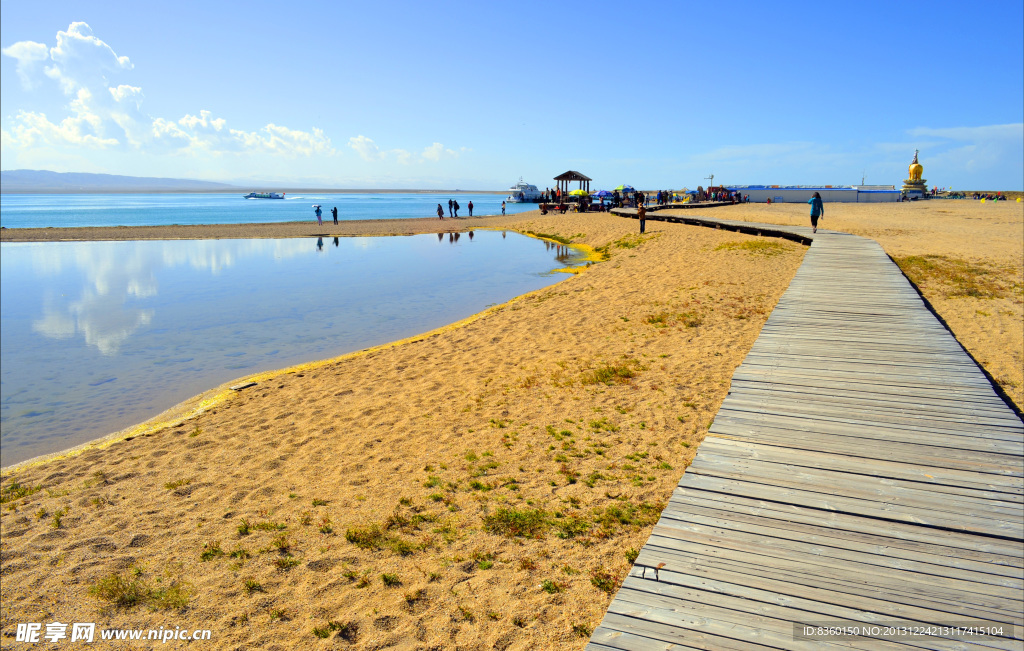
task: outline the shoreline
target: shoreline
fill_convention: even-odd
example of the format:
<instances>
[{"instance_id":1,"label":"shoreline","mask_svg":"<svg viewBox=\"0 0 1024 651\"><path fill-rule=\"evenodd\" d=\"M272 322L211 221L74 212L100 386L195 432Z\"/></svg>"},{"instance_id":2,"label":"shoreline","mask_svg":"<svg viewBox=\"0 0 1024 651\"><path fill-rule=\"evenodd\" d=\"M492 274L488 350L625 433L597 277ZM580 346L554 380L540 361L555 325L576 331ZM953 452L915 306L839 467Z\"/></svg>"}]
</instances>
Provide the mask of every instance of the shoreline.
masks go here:
<instances>
[{"instance_id":1,"label":"shoreline","mask_svg":"<svg viewBox=\"0 0 1024 651\"><path fill-rule=\"evenodd\" d=\"M431 330L393 341L331 357L239 376L184 400L141 422L83 443L50 453L40 455L0 468L0 477L6 477L29 468L72 457L94 450L102 450L120 441L130 440L138 436L150 436L168 428L177 427L224 402L233 394L234 386L267 381L281 376L310 370L349 359L412 343L462 327L483 318L493 311L497 311L549 288L544 287L512 298L503 303L494 305L466 317ZM581 261L588 265L567 268L561 267L550 271L572 275L583 273L589 264L602 260L592 247L582 244L569 245L581 254ZM559 243L536 234L514 231L526 237ZM373 235L383 237L413 235L404 233L399 235ZM348 234L337 237L358 237L364 235ZM484 230L496 227L479 227ZM73 241L94 241L77 239Z\"/></svg>"},{"instance_id":2,"label":"shoreline","mask_svg":"<svg viewBox=\"0 0 1024 651\"><path fill-rule=\"evenodd\" d=\"M475 228L498 228L540 215L538 211L527 211L513 215L495 215L438 219L434 217L406 219L354 220L340 222L337 226L326 220L322 226L309 221L235 224L133 226L12 228L0 228L0 242L113 241L136 240L243 239L267 239L313 237L397 236L433 233L463 232Z\"/></svg>"}]
</instances>

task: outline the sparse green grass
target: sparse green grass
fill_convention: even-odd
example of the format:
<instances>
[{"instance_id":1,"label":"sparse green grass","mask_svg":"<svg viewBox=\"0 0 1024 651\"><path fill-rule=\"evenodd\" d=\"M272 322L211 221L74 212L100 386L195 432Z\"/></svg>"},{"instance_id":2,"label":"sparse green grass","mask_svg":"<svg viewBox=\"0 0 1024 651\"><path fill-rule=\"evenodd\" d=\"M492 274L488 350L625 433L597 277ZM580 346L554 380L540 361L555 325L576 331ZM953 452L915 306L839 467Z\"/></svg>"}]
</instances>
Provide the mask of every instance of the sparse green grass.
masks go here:
<instances>
[{"instance_id":1,"label":"sparse green grass","mask_svg":"<svg viewBox=\"0 0 1024 651\"><path fill-rule=\"evenodd\" d=\"M546 579L541 582L541 589L550 594L554 594L562 592L567 587L563 583Z\"/></svg>"},{"instance_id":2,"label":"sparse green grass","mask_svg":"<svg viewBox=\"0 0 1024 651\"><path fill-rule=\"evenodd\" d=\"M58 510L53 513L51 523L51 528L56 529L61 529L63 517L68 513L68 508L66 507Z\"/></svg>"},{"instance_id":3,"label":"sparse green grass","mask_svg":"<svg viewBox=\"0 0 1024 651\"><path fill-rule=\"evenodd\" d=\"M637 376L639 371L638 365L626 363L627 364L607 364L586 372L582 376L581 380L584 385L601 384L610 385L621 384L625 384Z\"/></svg>"},{"instance_id":4,"label":"sparse green grass","mask_svg":"<svg viewBox=\"0 0 1024 651\"><path fill-rule=\"evenodd\" d=\"M329 504L329 501L321 499L315 498L312 501L312 506L315 507L321 506L325 506Z\"/></svg>"},{"instance_id":5,"label":"sparse green grass","mask_svg":"<svg viewBox=\"0 0 1024 651\"><path fill-rule=\"evenodd\" d=\"M248 577L243 581L243 585L248 595L256 592L265 592L265 590L261 583L250 577Z\"/></svg>"},{"instance_id":6,"label":"sparse green grass","mask_svg":"<svg viewBox=\"0 0 1024 651\"><path fill-rule=\"evenodd\" d=\"M91 596L121 608L128 608L145 603L157 610L181 609L187 606L193 589L190 584L179 581L172 581L167 585L155 590L141 578L141 572L137 567L133 572L122 574L113 573L96 582L89 590Z\"/></svg>"},{"instance_id":7,"label":"sparse green grass","mask_svg":"<svg viewBox=\"0 0 1024 651\"><path fill-rule=\"evenodd\" d=\"M623 553L625 557L630 564L630 565L634 564L639 555L639 551L635 548L630 548Z\"/></svg>"},{"instance_id":8,"label":"sparse green grass","mask_svg":"<svg viewBox=\"0 0 1024 651\"><path fill-rule=\"evenodd\" d=\"M251 523L247 519L243 518L237 528L238 536L246 536L250 534L252 527Z\"/></svg>"},{"instance_id":9,"label":"sparse green grass","mask_svg":"<svg viewBox=\"0 0 1024 651\"><path fill-rule=\"evenodd\" d=\"M220 545L220 541L212 541L205 544L203 550L200 555L200 560L204 562L223 555L225 554Z\"/></svg>"},{"instance_id":10,"label":"sparse green grass","mask_svg":"<svg viewBox=\"0 0 1024 651\"><path fill-rule=\"evenodd\" d=\"M130 608L145 601L148 597L151 591L150 587L138 576L123 575L115 573L101 579L89 589L90 595L119 607Z\"/></svg>"},{"instance_id":11,"label":"sparse green grass","mask_svg":"<svg viewBox=\"0 0 1024 651\"><path fill-rule=\"evenodd\" d=\"M492 514L483 517L484 527L488 532L509 537L541 538L549 526L547 513L539 509L518 509L503 507L498 509Z\"/></svg>"},{"instance_id":12,"label":"sparse green grass","mask_svg":"<svg viewBox=\"0 0 1024 651\"><path fill-rule=\"evenodd\" d=\"M163 486L168 490L175 490L184 486L191 484L192 480L191 478L182 478L168 483Z\"/></svg>"},{"instance_id":13,"label":"sparse green grass","mask_svg":"<svg viewBox=\"0 0 1024 651\"><path fill-rule=\"evenodd\" d=\"M381 576L382 583L388 587L394 587L402 585L401 581L397 574L391 573L383 573Z\"/></svg>"},{"instance_id":14,"label":"sparse green grass","mask_svg":"<svg viewBox=\"0 0 1024 651\"><path fill-rule=\"evenodd\" d=\"M379 524L371 524L363 527L351 527L346 530L346 540L360 548L367 549L388 549L397 555L410 555L416 550L416 546L405 539L387 532Z\"/></svg>"},{"instance_id":15,"label":"sparse green grass","mask_svg":"<svg viewBox=\"0 0 1024 651\"><path fill-rule=\"evenodd\" d=\"M919 287L926 287L933 283L941 285L943 295L948 298L967 297L987 299L1000 298L1008 298L1015 293L1019 298L1024 292L1024 285L1015 276L1013 270L974 263L961 259L938 255L893 257L893 259L910 280Z\"/></svg>"},{"instance_id":16,"label":"sparse green grass","mask_svg":"<svg viewBox=\"0 0 1024 651\"><path fill-rule=\"evenodd\" d=\"M656 523L664 506L645 502L636 505L626 500L611 504L603 509L594 509L594 522L605 532L610 533L619 528L630 526L645 526Z\"/></svg>"},{"instance_id":17,"label":"sparse green grass","mask_svg":"<svg viewBox=\"0 0 1024 651\"><path fill-rule=\"evenodd\" d=\"M288 570L295 567L301 563L301 561L293 556L289 555L285 555L276 559L275 564L280 570Z\"/></svg>"},{"instance_id":18,"label":"sparse green grass","mask_svg":"<svg viewBox=\"0 0 1024 651\"><path fill-rule=\"evenodd\" d=\"M17 480L12 480L9 484L0 491L0 503L6 503L15 501L24 497L30 496L38 491L42 490L42 486L36 486L34 487L21 485Z\"/></svg>"},{"instance_id":19,"label":"sparse green grass","mask_svg":"<svg viewBox=\"0 0 1024 651\"><path fill-rule=\"evenodd\" d=\"M278 531L283 530L287 528L286 524L277 522L269 521L265 521L254 524L253 528L264 531Z\"/></svg>"},{"instance_id":20,"label":"sparse green grass","mask_svg":"<svg viewBox=\"0 0 1024 651\"><path fill-rule=\"evenodd\" d=\"M614 593L618 588L620 581L619 577L609 572L603 568L598 568L591 571L591 583L600 590L610 595Z\"/></svg>"},{"instance_id":21,"label":"sparse green grass","mask_svg":"<svg viewBox=\"0 0 1024 651\"><path fill-rule=\"evenodd\" d=\"M790 247L782 243L770 240L760 239L755 240L749 240L741 242L733 241L723 243L716 247L715 250L744 251L754 254L758 254L770 257L782 254L787 251Z\"/></svg>"},{"instance_id":22,"label":"sparse green grass","mask_svg":"<svg viewBox=\"0 0 1024 651\"><path fill-rule=\"evenodd\" d=\"M581 623L577 623L572 626L572 631L577 637L584 638L589 638L592 634L592 629L585 624Z\"/></svg>"},{"instance_id":23,"label":"sparse green grass","mask_svg":"<svg viewBox=\"0 0 1024 651\"><path fill-rule=\"evenodd\" d=\"M571 539L587 533L591 527L591 523L584 519L576 516L556 519L553 524L558 538L565 539Z\"/></svg>"}]
</instances>

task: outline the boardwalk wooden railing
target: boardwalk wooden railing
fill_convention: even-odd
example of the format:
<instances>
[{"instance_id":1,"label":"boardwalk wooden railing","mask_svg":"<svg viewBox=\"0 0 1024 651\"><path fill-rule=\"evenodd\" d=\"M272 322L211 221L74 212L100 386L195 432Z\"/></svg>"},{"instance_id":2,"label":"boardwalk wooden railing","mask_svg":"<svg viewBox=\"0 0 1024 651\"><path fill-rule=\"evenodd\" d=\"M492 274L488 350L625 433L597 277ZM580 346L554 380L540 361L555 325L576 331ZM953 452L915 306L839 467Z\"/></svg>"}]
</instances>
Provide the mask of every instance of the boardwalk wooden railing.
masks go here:
<instances>
[{"instance_id":1,"label":"boardwalk wooden railing","mask_svg":"<svg viewBox=\"0 0 1024 651\"><path fill-rule=\"evenodd\" d=\"M731 388L705 439L587 647L591 649L794 649L840 648L1024 649L1024 424L994 391L986 376L932 313L876 242L847 234L795 227L651 214L647 217L813 240L801 266L732 381ZM855 627L859 635L829 635L820 626ZM958 627L994 627L998 634L981 636L954 629Z\"/></svg>"}]
</instances>

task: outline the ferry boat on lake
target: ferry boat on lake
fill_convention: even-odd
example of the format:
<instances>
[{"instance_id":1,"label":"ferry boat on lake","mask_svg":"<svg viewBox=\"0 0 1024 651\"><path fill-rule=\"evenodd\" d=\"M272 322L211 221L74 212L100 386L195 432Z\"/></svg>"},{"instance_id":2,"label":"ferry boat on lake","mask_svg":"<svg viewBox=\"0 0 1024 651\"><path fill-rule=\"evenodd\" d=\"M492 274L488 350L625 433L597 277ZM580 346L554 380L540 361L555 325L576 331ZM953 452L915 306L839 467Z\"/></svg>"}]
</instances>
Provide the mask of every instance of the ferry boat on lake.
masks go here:
<instances>
[{"instance_id":1,"label":"ferry boat on lake","mask_svg":"<svg viewBox=\"0 0 1024 651\"><path fill-rule=\"evenodd\" d=\"M267 192L263 193L251 192L247 195L244 195L243 198L250 199L284 199L286 193L282 192Z\"/></svg>"},{"instance_id":2,"label":"ferry boat on lake","mask_svg":"<svg viewBox=\"0 0 1024 651\"><path fill-rule=\"evenodd\" d=\"M535 203L540 201L542 194L535 185L525 183L521 176L519 182L509 189L510 194L505 201L512 203Z\"/></svg>"}]
</instances>

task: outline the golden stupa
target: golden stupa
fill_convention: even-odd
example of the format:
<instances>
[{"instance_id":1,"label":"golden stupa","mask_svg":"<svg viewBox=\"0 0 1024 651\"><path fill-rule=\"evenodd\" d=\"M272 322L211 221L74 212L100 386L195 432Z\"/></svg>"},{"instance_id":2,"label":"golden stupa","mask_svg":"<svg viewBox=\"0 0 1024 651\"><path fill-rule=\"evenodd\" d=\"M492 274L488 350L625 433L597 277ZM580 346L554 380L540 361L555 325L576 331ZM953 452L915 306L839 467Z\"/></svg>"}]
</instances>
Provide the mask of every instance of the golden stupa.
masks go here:
<instances>
[{"instance_id":1,"label":"golden stupa","mask_svg":"<svg viewBox=\"0 0 1024 651\"><path fill-rule=\"evenodd\" d=\"M926 180L922 178L923 167L918 161L919 150L915 150L914 158L908 169L909 178L905 180L902 189L903 194L908 198L915 197L922 198L927 195L927 191Z\"/></svg>"}]
</instances>

